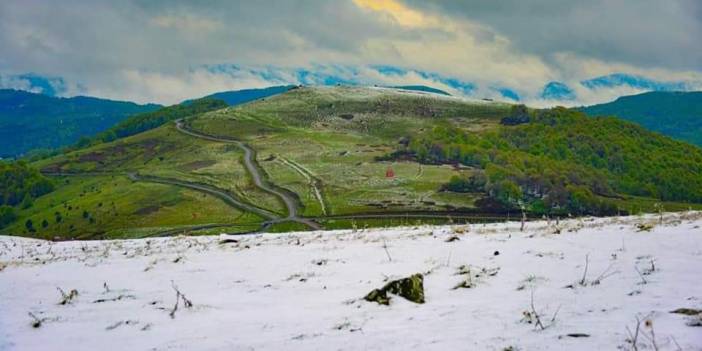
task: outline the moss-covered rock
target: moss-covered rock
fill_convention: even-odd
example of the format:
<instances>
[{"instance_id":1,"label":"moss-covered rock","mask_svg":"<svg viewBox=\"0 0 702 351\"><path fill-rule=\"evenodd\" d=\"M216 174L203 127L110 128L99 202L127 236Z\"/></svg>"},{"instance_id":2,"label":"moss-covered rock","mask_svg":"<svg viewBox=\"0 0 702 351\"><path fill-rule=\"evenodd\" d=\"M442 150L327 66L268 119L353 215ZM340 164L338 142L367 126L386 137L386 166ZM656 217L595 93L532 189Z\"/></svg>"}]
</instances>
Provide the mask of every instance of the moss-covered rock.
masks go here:
<instances>
[{"instance_id":1,"label":"moss-covered rock","mask_svg":"<svg viewBox=\"0 0 702 351\"><path fill-rule=\"evenodd\" d=\"M380 289L375 289L365 296L364 299L371 302L376 302L385 305L389 305L390 298L387 294L389 293L400 296L410 301L421 304L425 302L424 296L423 279L423 274L415 274L410 277L391 281Z\"/></svg>"}]
</instances>

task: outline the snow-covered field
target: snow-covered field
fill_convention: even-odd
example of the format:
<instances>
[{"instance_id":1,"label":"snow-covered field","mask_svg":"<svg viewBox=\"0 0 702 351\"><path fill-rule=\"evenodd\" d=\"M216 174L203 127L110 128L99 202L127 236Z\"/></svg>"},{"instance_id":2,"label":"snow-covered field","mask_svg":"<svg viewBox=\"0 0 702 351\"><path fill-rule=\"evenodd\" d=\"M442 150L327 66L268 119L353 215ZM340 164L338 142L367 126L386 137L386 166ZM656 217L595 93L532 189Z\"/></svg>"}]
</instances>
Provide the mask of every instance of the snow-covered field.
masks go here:
<instances>
[{"instance_id":1,"label":"snow-covered field","mask_svg":"<svg viewBox=\"0 0 702 351\"><path fill-rule=\"evenodd\" d=\"M56 243L11 237L0 237L0 350L314 350L357 349L408 350L600 350L633 349L632 340L640 320L636 342L637 350L702 350L702 327L693 326L701 317L669 313L680 308L702 309L702 212L666 214L661 224L658 215L562 221L558 224L531 221L521 233L519 223L279 234ZM424 274L425 304L417 304L393 295L389 306L363 300L364 295L388 281L417 273ZM174 311L177 297L175 286L183 295ZM471 288L453 288L463 282Z\"/></svg>"}]
</instances>

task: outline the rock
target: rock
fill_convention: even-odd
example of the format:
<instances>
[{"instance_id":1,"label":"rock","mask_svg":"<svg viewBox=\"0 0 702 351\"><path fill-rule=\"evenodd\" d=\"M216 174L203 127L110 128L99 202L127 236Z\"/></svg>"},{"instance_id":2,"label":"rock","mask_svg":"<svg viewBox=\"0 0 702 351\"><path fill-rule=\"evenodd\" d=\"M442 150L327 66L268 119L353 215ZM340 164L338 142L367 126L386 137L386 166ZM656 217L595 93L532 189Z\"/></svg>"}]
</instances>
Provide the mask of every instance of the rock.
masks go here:
<instances>
[{"instance_id":1,"label":"rock","mask_svg":"<svg viewBox=\"0 0 702 351\"><path fill-rule=\"evenodd\" d=\"M219 244L225 244L234 243L238 243L239 241L235 239L227 238L229 239L224 239L219 241Z\"/></svg>"},{"instance_id":2,"label":"rock","mask_svg":"<svg viewBox=\"0 0 702 351\"><path fill-rule=\"evenodd\" d=\"M312 263L319 266L325 265L329 262L328 261L327 259L320 259L316 260L313 260Z\"/></svg>"},{"instance_id":3,"label":"rock","mask_svg":"<svg viewBox=\"0 0 702 351\"><path fill-rule=\"evenodd\" d=\"M421 304L425 302L423 283L423 275L418 273L406 278L390 281L380 289L374 289L364 297L365 300L371 302L376 302L383 305L389 305L390 299L391 299L387 294L389 293L400 296L412 302Z\"/></svg>"},{"instance_id":4,"label":"rock","mask_svg":"<svg viewBox=\"0 0 702 351\"><path fill-rule=\"evenodd\" d=\"M585 333L568 333L570 334L566 334L566 336L574 338L577 338L590 337L590 335Z\"/></svg>"},{"instance_id":5,"label":"rock","mask_svg":"<svg viewBox=\"0 0 702 351\"><path fill-rule=\"evenodd\" d=\"M679 308L677 309L672 311L669 313L681 314L691 316L702 314L702 310L693 309L689 308Z\"/></svg>"},{"instance_id":6,"label":"rock","mask_svg":"<svg viewBox=\"0 0 702 351\"><path fill-rule=\"evenodd\" d=\"M389 305L390 299L387 295L387 292L379 290L380 289L374 289L368 294L364 297L365 300L371 302L375 302L379 304L385 305Z\"/></svg>"},{"instance_id":7,"label":"rock","mask_svg":"<svg viewBox=\"0 0 702 351\"><path fill-rule=\"evenodd\" d=\"M496 256L500 255L500 252L498 251L494 251L493 255Z\"/></svg>"},{"instance_id":8,"label":"rock","mask_svg":"<svg viewBox=\"0 0 702 351\"><path fill-rule=\"evenodd\" d=\"M654 225L649 223L642 223L637 225L637 231L639 232L643 232L643 231L647 232L651 231L654 227Z\"/></svg>"},{"instance_id":9,"label":"rock","mask_svg":"<svg viewBox=\"0 0 702 351\"><path fill-rule=\"evenodd\" d=\"M461 288L470 289L474 287L474 286L471 280L470 280L467 279L462 281L452 288L454 290L456 290Z\"/></svg>"}]
</instances>

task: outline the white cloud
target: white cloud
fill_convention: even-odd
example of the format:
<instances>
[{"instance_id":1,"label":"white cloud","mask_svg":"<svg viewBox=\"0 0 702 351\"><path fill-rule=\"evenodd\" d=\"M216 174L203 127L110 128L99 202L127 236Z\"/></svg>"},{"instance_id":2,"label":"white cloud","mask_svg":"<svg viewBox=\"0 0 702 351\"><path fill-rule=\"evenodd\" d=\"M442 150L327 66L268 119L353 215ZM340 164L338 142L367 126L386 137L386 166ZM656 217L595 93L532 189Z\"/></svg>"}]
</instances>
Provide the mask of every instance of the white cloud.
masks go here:
<instances>
[{"instance_id":1,"label":"white cloud","mask_svg":"<svg viewBox=\"0 0 702 351\"><path fill-rule=\"evenodd\" d=\"M5 75L0 75L0 89L8 89L23 90L38 93L42 93L41 89L32 86L29 80L21 78L15 76Z\"/></svg>"},{"instance_id":2,"label":"white cloud","mask_svg":"<svg viewBox=\"0 0 702 351\"><path fill-rule=\"evenodd\" d=\"M181 14L177 15L162 15L151 18L150 23L156 26L164 28L180 30L186 32L196 32L193 34L206 34L222 27L222 23L221 22L203 17L190 14Z\"/></svg>"},{"instance_id":3,"label":"white cloud","mask_svg":"<svg viewBox=\"0 0 702 351\"><path fill-rule=\"evenodd\" d=\"M280 82L273 81L245 72L235 75L219 73L213 73L203 68L199 68L180 74L171 74L133 70L123 70L115 78L116 84L92 91L98 96L105 96L117 99L126 100L144 103L156 101L166 104L175 104L187 99L200 97L217 92L250 88L261 88L280 84Z\"/></svg>"},{"instance_id":4,"label":"white cloud","mask_svg":"<svg viewBox=\"0 0 702 351\"><path fill-rule=\"evenodd\" d=\"M391 65L440 74L476 84L476 97L500 97L493 88L508 87L516 91L528 101L536 101L542 87L549 81L563 81L578 92L579 103L614 97L626 88L607 91L581 91L578 82L596 76L619 72L638 74L662 80L702 81L701 72L659 51L669 47L656 42L660 38L669 38L674 48L688 48L687 58L700 54L696 43L687 43L686 38L698 32L694 19L696 11L682 11L690 1L680 0L660 15L667 27L649 40L619 24L583 23L599 12L608 11L607 20L624 14L625 5L639 0L617 0L612 5L598 0L596 5L567 6L556 0L539 0L528 6L522 2L498 10L492 5L469 1L432 3L409 0L342 0L338 1L304 0L233 1L217 0L194 3L186 0L156 1L131 0L116 2L69 0L58 2L44 0L0 1L0 70L8 74L31 72L64 78L71 83L66 94L78 93L146 102L171 103L216 91L297 82L291 67L328 70L332 67L355 67L358 81L373 84L426 84L455 93L457 89L418 74L386 77L368 67L375 64ZM278 79L252 74L208 71L202 67L221 63L233 63L248 67L278 67ZM630 54L648 47L656 51L657 65L632 59ZM638 22L654 22L655 18L639 4L635 4ZM611 45L629 40L636 42L625 47L612 51ZM582 33L563 27L568 19ZM605 38L600 27L616 32ZM575 44L563 40L572 34ZM603 44L597 51L597 40Z\"/></svg>"}]
</instances>

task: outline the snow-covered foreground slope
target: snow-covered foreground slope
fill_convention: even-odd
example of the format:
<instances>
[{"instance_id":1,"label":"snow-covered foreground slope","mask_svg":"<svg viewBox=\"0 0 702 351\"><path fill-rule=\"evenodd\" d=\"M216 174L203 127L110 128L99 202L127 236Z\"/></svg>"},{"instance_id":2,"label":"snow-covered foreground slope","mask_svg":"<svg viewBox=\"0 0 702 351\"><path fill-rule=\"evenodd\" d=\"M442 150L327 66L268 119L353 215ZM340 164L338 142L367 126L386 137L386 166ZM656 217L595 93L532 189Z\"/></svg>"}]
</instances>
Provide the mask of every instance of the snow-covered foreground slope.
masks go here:
<instances>
[{"instance_id":1,"label":"snow-covered foreground slope","mask_svg":"<svg viewBox=\"0 0 702 351\"><path fill-rule=\"evenodd\" d=\"M255 235L232 237L184 237L142 240L55 243L0 236L0 350L228 350L251 349L296 350L300 349L497 350L608 350L633 348L627 328L635 335L637 317L641 322L636 345L640 349L680 350L702 349L702 327L689 326L695 318L669 312L679 308L702 309L702 212L666 214L662 224L656 216L561 221L559 235L554 223L532 222L520 233L520 223L349 231ZM426 303L419 305L394 295L388 307L363 300L367 293L393 279L423 273ZM173 285L193 304L189 308L181 298L175 313L176 294ZM73 288L79 293L64 305L58 287L68 295ZM654 225L650 231L641 231L636 227L646 223ZM469 288L452 289L470 277ZM239 241L223 243L223 238Z\"/></svg>"}]
</instances>

